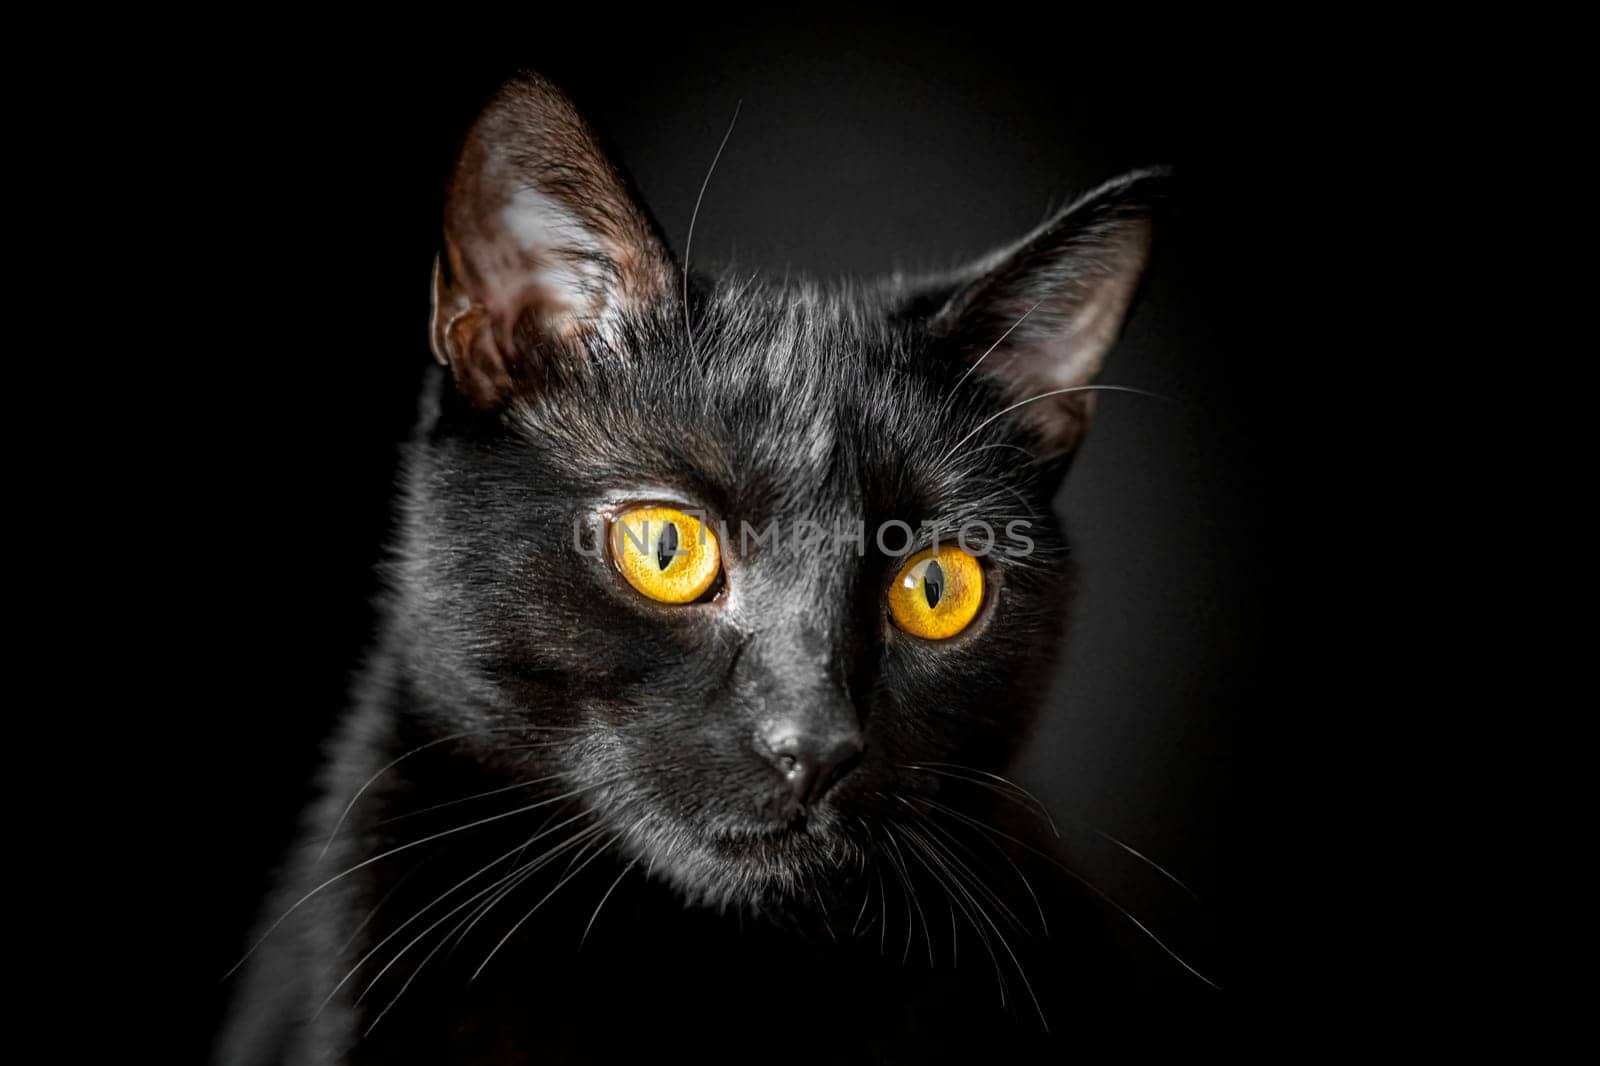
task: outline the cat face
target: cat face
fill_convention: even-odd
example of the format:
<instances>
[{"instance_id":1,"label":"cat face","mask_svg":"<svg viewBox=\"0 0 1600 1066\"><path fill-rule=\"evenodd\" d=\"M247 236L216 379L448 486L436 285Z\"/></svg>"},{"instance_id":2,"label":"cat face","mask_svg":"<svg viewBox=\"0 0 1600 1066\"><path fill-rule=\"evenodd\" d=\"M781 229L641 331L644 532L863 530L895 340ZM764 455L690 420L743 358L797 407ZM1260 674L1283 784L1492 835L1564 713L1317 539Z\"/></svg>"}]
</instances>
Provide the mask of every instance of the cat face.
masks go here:
<instances>
[{"instance_id":1,"label":"cat face","mask_svg":"<svg viewBox=\"0 0 1600 1066\"><path fill-rule=\"evenodd\" d=\"M1103 188L1012 248L958 275L921 285L771 289L751 280L686 287L654 230L567 100L531 76L502 89L468 137L449 190L431 333L442 365L408 471L402 560L395 571L415 671L454 731L485 730L478 750L486 775L552 774L615 832L616 846L698 900L746 903L827 896L885 845L881 827L942 791L938 766L997 769L1027 730L1066 604L1065 547L1049 501L1092 410L1085 387L1113 341L1144 261L1159 177L1140 174ZM527 742L504 743L511 727L526 727Z\"/></svg>"}]
</instances>

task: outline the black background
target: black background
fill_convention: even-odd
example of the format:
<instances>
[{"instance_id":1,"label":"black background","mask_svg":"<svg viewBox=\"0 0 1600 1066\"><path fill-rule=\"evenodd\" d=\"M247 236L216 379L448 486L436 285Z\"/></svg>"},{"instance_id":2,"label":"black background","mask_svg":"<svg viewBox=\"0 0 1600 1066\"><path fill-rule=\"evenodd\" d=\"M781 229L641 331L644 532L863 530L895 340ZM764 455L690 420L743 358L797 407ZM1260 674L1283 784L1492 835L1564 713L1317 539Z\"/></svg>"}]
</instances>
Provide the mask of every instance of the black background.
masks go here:
<instances>
[{"instance_id":1,"label":"black background","mask_svg":"<svg viewBox=\"0 0 1600 1066\"><path fill-rule=\"evenodd\" d=\"M173 80L173 123L190 162L164 173L188 303L186 337L200 341L168 367L175 402L147 427L182 485L186 513L168 534L184 579L199 592L165 686L184 726L173 767L197 951L185 962L194 1010L181 1038L206 1047L224 1001L220 977L244 949L273 865L290 839L317 756L373 629L374 569L388 530L398 444L408 433L427 352L428 285L444 182L458 140L487 93L518 66L533 66L563 84L617 152L680 257L697 191L737 104L741 115L707 191L694 236L694 266L832 275L951 265L1019 235L1078 192L1135 165L1173 164L1181 202L1128 330L1101 379L1171 397L1108 396L1061 499L1078 554L1083 586L1054 704L1018 775L1050 804L1078 866L1240 1002L1270 983L1257 942L1274 859L1255 782L1267 747L1262 725L1284 709L1283 624L1268 624L1271 523L1293 468L1265 414L1285 375L1260 302L1275 270L1256 160L1277 133L1254 106L1272 87L1247 67L1130 38L1006 27L906 26L856 17L846 26L764 28L674 23L486 32L470 47L444 28L436 51L402 58L374 46L298 44L249 61L227 55ZM1185 880L1198 902L1096 833L1112 834ZM1128 950L1160 953L1131 929Z\"/></svg>"}]
</instances>

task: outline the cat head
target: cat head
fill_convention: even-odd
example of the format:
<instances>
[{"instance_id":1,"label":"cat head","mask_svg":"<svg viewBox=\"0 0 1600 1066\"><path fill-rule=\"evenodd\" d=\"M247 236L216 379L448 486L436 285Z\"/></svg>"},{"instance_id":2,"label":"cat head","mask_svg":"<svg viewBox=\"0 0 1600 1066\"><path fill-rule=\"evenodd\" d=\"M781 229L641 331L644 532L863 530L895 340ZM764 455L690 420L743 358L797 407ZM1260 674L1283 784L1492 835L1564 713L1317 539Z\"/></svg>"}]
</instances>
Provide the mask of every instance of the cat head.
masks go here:
<instances>
[{"instance_id":1,"label":"cat head","mask_svg":"<svg viewBox=\"0 0 1600 1066\"><path fill-rule=\"evenodd\" d=\"M572 105L542 78L526 76L500 90L467 136L448 189L430 332L441 366L409 464L398 592L408 657L444 732L482 730L476 753L488 775L553 774L618 835L616 846L697 899L746 903L824 892L882 844L885 827L972 796L960 780L1002 764L1029 727L1068 596L1064 544L1050 500L1092 413L1090 384L1114 342L1146 261L1163 175L1140 172L1102 186L1016 243L953 275L912 284L770 286L756 279L686 282L649 217ZM506 743L507 730L525 727L531 743Z\"/></svg>"}]
</instances>

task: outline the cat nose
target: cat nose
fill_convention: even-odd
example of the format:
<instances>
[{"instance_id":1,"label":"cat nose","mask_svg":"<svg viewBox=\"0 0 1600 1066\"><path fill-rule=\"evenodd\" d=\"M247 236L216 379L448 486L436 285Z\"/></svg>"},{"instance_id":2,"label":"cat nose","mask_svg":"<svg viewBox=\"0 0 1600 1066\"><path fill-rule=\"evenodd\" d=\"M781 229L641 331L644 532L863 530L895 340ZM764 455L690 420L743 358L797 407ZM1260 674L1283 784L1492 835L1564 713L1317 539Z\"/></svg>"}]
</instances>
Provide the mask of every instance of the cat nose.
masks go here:
<instances>
[{"instance_id":1,"label":"cat nose","mask_svg":"<svg viewBox=\"0 0 1600 1066\"><path fill-rule=\"evenodd\" d=\"M865 748L860 732L853 729L838 729L819 732L798 727L792 722L781 722L757 734L758 748L780 775L796 803L802 807L814 804L854 765Z\"/></svg>"}]
</instances>

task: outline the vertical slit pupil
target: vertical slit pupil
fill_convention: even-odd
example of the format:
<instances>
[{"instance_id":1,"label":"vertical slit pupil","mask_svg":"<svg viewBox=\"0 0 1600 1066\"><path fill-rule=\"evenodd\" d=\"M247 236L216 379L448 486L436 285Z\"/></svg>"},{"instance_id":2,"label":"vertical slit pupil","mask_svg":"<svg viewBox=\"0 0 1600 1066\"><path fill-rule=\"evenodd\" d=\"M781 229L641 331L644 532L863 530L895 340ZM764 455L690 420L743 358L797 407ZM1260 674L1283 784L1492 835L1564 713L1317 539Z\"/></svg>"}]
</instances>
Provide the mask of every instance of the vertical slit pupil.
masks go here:
<instances>
[{"instance_id":1,"label":"vertical slit pupil","mask_svg":"<svg viewBox=\"0 0 1600 1066\"><path fill-rule=\"evenodd\" d=\"M923 587L927 602L930 608L936 607L942 595L944 584L944 575L938 562L930 560L925 568L923 576Z\"/></svg>"},{"instance_id":2,"label":"vertical slit pupil","mask_svg":"<svg viewBox=\"0 0 1600 1066\"><path fill-rule=\"evenodd\" d=\"M673 553L677 550L679 540L677 527L672 523L665 523L656 545L656 555L659 569L663 571L668 567L675 557Z\"/></svg>"}]
</instances>

